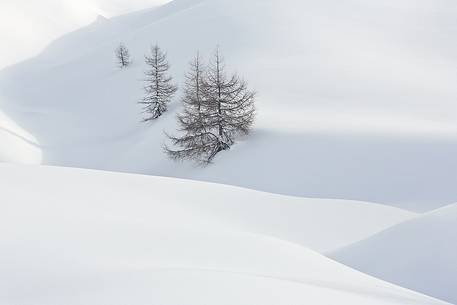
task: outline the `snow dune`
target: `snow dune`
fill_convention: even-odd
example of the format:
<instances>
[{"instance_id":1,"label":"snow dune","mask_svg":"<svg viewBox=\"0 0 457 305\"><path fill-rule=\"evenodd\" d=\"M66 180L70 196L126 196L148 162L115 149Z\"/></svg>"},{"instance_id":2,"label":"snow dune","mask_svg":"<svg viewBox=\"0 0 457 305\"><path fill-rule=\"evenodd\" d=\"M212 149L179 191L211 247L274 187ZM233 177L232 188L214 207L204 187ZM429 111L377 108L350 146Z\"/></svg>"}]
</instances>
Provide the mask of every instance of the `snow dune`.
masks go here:
<instances>
[{"instance_id":1,"label":"snow dune","mask_svg":"<svg viewBox=\"0 0 457 305\"><path fill-rule=\"evenodd\" d=\"M334 262L308 249L304 245L326 248L360 239L360 234L369 234L391 224L412 217L411 213L388 207L357 202L325 201L293 198L250 191L231 187L172 179L71 169L1 165L0 177L4 186L0 195L0 303L28 305L73 304L209 304L335 304L446 304L439 301L370 277ZM335 221L334 210L345 220L346 227ZM327 230L339 233L328 236ZM316 244L315 237L319 237L323 240ZM365 223L359 222L361 218L369 220Z\"/></svg>"},{"instance_id":2,"label":"snow dune","mask_svg":"<svg viewBox=\"0 0 457 305\"><path fill-rule=\"evenodd\" d=\"M457 127L455 57L457 46L448 37L454 37L456 8L452 0L349 1L325 0L321 1L209 0L176 0L162 7L129 14L96 23L58 39L36 58L3 70L0 74L0 107L17 126L32 135L40 145L42 164L91 168L186 178L236 185L264 191L304 197L341 198L384 203L415 211L428 211L456 201L457 192L453 182L457 180L457 164L452 156L457 155ZM226 56L228 67L241 73L259 93L258 100L259 117L253 135L229 152L220 155L213 166L205 170L171 162L162 154L163 131L172 132L176 129L174 115L180 108L177 100L165 117L151 125L141 124L138 102L142 97L143 55L155 41L168 51L175 79L180 82L189 61L198 49L206 56L218 43ZM134 58L134 64L128 71L117 71L112 52L121 40L129 47ZM2 156L2 161L22 161L13 155Z\"/></svg>"},{"instance_id":3,"label":"snow dune","mask_svg":"<svg viewBox=\"0 0 457 305\"><path fill-rule=\"evenodd\" d=\"M330 257L359 270L390 282L457 304L457 293L455 287L457 280L457 247L455 242L457 238L457 203L449 206L421 215L362 241L335 251Z\"/></svg>"}]
</instances>

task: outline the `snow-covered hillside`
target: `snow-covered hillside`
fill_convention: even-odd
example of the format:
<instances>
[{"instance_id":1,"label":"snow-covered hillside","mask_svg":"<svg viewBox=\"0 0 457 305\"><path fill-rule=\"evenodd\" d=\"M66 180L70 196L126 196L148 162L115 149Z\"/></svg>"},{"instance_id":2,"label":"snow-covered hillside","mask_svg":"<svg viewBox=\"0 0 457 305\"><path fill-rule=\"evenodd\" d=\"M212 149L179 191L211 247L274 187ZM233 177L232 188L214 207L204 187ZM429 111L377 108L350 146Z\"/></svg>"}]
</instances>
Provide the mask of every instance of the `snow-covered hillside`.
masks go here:
<instances>
[{"instance_id":1,"label":"snow-covered hillside","mask_svg":"<svg viewBox=\"0 0 457 305\"><path fill-rule=\"evenodd\" d=\"M165 5L110 18L104 18L144 6L150 0L0 1L0 39L7 48L0 49L0 67L41 50L45 42L67 32L46 47L38 56L0 70L0 162L33 164L29 166L0 164L0 305L113 304L231 304L327 304L445 304L436 300L394 285L398 284L450 302L457 302L456 215L457 189L457 42L456 0L174 0ZM166 133L176 133L184 73L197 50L207 59L217 45L225 56L227 68L240 74L257 93L258 118L252 133L218 156L206 169L189 163L174 163L162 152ZM143 123L139 101L143 98L144 56L156 42L168 53L173 77L181 89L165 115L151 123ZM113 51L122 43L130 50L134 64L122 70L117 67ZM39 164L128 172L123 174L89 170L33 166ZM67 34L82 24L91 24ZM377 279L349 267L381 278Z\"/></svg>"},{"instance_id":2,"label":"snow-covered hillside","mask_svg":"<svg viewBox=\"0 0 457 305\"><path fill-rule=\"evenodd\" d=\"M34 59L4 70L0 74L0 108L16 127L32 136L39 146L31 146L29 162L141 173L197 179L241 186L269 192L310 197L355 199L385 203L417 211L430 210L456 201L457 164L454 157L457 153L457 126L455 57L457 45L445 37L456 37L455 18L457 9L452 0L347 1L183 0L176 0L158 9L147 10L103 21L60 38ZM220 155L213 166L202 169L169 161L163 153L164 131L172 132L176 129L174 115L180 107L177 100L167 115L154 124L142 125L138 101L142 98L143 56L155 41L168 51L173 75L180 82L189 61L198 49L206 56L219 44L226 57L228 67L244 76L258 92L258 122L252 135L229 152ZM112 52L121 40L129 47L135 64L126 71L117 71ZM17 131L1 122L0 144L16 142L25 147L23 139L11 139ZM1 154L3 161L24 162L25 155ZM42 149L37 159L36 147Z\"/></svg>"},{"instance_id":3,"label":"snow-covered hillside","mask_svg":"<svg viewBox=\"0 0 457 305\"><path fill-rule=\"evenodd\" d=\"M329 255L341 262L364 272L396 284L457 304L457 292L455 288L457 281L457 246L455 242L457 238L457 203L426 214L396 226L365 240L343 248Z\"/></svg>"},{"instance_id":4,"label":"snow-covered hillside","mask_svg":"<svg viewBox=\"0 0 457 305\"><path fill-rule=\"evenodd\" d=\"M72 31L89 24L96 20L97 16L102 16L109 17L136 10L162 4L169 1L163 0L132 0L127 1L119 0L42 0L38 1L24 0L2 0L0 3L0 38L4 47L0 48L0 69L36 55L53 40L66 33Z\"/></svg>"},{"instance_id":5,"label":"snow-covered hillside","mask_svg":"<svg viewBox=\"0 0 457 305\"><path fill-rule=\"evenodd\" d=\"M181 180L71 169L0 165L0 180L2 184L0 214L0 304L26 305L77 304L162 304L231 304L352 304L356 305L425 304L446 304L439 301L370 277L334 262L308 249L302 245L328 248L359 239L361 234L370 234L384 226L412 217L411 213L383 206L356 202L310 200L267 194L225 186ZM345 225L337 220L335 215L345 219ZM338 234L328 234L329 230Z\"/></svg>"}]
</instances>

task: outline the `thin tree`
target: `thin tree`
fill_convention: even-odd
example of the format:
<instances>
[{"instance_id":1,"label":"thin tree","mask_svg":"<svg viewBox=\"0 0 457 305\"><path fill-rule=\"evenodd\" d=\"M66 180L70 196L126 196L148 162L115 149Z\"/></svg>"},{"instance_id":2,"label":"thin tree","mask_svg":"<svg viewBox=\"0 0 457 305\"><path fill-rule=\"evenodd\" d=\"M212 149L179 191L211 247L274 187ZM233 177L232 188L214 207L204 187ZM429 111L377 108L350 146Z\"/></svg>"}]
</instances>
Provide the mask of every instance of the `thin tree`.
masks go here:
<instances>
[{"instance_id":1,"label":"thin tree","mask_svg":"<svg viewBox=\"0 0 457 305\"><path fill-rule=\"evenodd\" d=\"M214 155L223 150L227 150L234 144L236 136L248 134L253 124L255 117L255 92L248 89L247 83L235 74L228 76L225 70L225 64L218 48L217 48L207 70L204 82L204 94L205 104L210 117L209 124L213 130L216 130L218 138L218 145Z\"/></svg>"},{"instance_id":2,"label":"thin tree","mask_svg":"<svg viewBox=\"0 0 457 305\"><path fill-rule=\"evenodd\" d=\"M166 57L166 53L161 50L157 44L151 48L151 54L145 56L145 61L149 68L145 73L146 77L145 82L145 96L140 103L144 105L143 110L145 114L144 121L150 121L158 118L168 110L168 106L177 90L177 86L173 84L172 77L168 75L170 67Z\"/></svg>"},{"instance_id":3,"label":"thin tree","mask_svg":"<svg viewBox=\"0 0 457 305\"><path fill-rule=\"evenodd\" d=\"M218 138L217 134L213 132L208 124L210 120L209 113L205 104L204 95L205 97L204 78L204 70L199 53L190 63L189 71L186 73L185 80L184 94L181 100L183 104L184 108L183 112L177 116L179 126L179 130L182 135L178 137L167 135L176 149L172 149L165 145L165 151L171 159L181 161L186 159L195 161L201 164L207 164L211 159L214 153L217 148Z\"/></svg>"},{"instance_id":4,"label":"thin tree","mask_svg":"<svg viewBox=\"0 0 457 305\"><path fill-rule=\"evenodd\" d=\"M115 51L115 53L118 64L120 68L124 68L128 67L131 63L130 53L129 52L126 46L122 43L121 43Z\"/></svg>"}]
</instances>

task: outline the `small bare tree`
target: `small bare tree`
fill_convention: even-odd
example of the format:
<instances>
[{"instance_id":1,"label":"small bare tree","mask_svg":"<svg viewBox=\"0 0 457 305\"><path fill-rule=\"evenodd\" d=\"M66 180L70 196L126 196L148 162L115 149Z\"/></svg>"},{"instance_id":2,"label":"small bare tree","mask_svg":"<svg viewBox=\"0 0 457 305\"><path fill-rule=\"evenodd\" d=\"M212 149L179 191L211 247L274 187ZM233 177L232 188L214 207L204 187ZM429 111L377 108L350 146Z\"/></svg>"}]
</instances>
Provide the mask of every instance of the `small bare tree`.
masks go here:
<instances>
[{"instance_id":1,"label":"small bare tree","mask_svg":"<svg viewBox=\"0 0 457 305\"><path fill-rule=\"evenodd\" d=\"M248 134L254 121L255 113L254 101L255 93L247 88L247 83L235 75L227 76L221 55L218 49L205 72L201 67L200 60L198 56L192 62L190 71L186 78L185 94L183 98L184 110L182 114L178 115L178 121L182 137L169 137L175 147L180 147L175 150L165 147L166 151L171 159L178 160L190 159L202 164L209 164L219 152L229 149L235 142L235 136L243 134Z\"/></svg>"},{"instance_id":2,"label":"small bare tree","mask_svg":"<svg viewBox=\"0 0 457 305\"><path fill-rule=\"evenodd\" d=\"M127 48L124 44L121 43L115 51L116 59L117 59L118 65L121 69L124 68L128 67L131 63L131 60L129 52Z\"/></svg>"},{"instance_id":3,"label":"small bare tree","mask_svg":"<svg viewBox=\"0 0 457 305\"><path fill-rule=\"evenodd\" d=\"M146 94L141 103L145 106L143 108L145 115L144 121L150 121L159 118L168 108L168 104L172 99L177 90L177 86L173 84L172 77L168 75L170 67L165 54L157 45L152 47L150 56L146 55L145 60L150 69L145 72L146 77L145 81L146 83L144 88Z\"/></svg>"}]
</instances>

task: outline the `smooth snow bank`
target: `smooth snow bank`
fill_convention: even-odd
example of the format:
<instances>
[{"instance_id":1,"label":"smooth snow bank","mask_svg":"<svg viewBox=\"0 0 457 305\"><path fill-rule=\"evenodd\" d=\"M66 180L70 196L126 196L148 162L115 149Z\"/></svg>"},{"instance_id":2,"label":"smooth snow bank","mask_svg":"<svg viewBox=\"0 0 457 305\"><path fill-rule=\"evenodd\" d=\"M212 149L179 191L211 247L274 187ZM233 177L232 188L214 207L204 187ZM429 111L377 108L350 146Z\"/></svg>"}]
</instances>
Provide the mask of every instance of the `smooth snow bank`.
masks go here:
<instances>
[{"instance_id":1,"label":"smooth snow bank","mask_svg":"<svg viewBox=\"0 0 457 305\"><path fill-rule=\"evenodd\" d=\"M309 232L329 243L341 243L342 236L327 236L325 227L335 226L330 231L345 235L346 241L359 237L351 227L357 226L359 231L373 231L373 224L353 221L360 218L371 219L372 223L391 222L387 214L405 217L405 213L391 208L363 203L342 204L338 201L316 201L271 195L229 187L179 180L68 169L1 165L2 191L0 197L0 303L13 305L98 304L228 304L272 304L352 304L356 305L377 304L446 304L439 301L370 277L343 266L290 241L300 237L305 244ZM339 227L334 214L345 219L346 227ZM263 229L266 224L271 231Z\"/></svg>"},{"instance_id":2,"label":"smooth snow bank","mask_svg":"<svg viewBox=\"0 0 457 305\"><path fill-rule=\"evenodd\" d=\"M450 206L428 213L389 229L365 240L343 248L331 254L331 257L347 265L390 282L457 304L457 293L456 289L457 277L457 203Z\"/></svg>"},{"instance_id":3,"label":"smooth snow bank","mask_svg":"<svg viewBox=\"0 0 457 305\"><path fill-rule=\"evenodd\" d=\"M457 47L447 36L454 37L456 8L453 0L346 1L332 0L315 1L215 0L177 0L157 9L145 10L96 23L60 38L34 59L9 68L0 73L0 100L9 102L1 108L18 125L34 136L42 148L42 163L46 164L121 171L195 179L241 186L264 191L304 197L339 198L386 203L416 211L427 211L456 201L457 164L452 156L457 155L457 128L455 56ZM143 97L144 55L156 41L168 52L173 76L180 83L189 61L198 50L206 56L219 44L227 59L228 67L244 76L258 93L258 120L252 136L227 153L219 155L214 166L202 169L169 161L163 153L164 131L172 133L176 130L175 112L180 109L178 97L168 114L152 125L141 124L141 111L137 102ZM121 40L132 52L134 63L128 70L117 71L113 51ZM19 161L13 156L2 157L2 161Z\"/></svg>"},{"instance_id":4,"label":"smooth snow bank","mask_svg":"<svg viewBox=\"0 0 457 305\"><path fill-rule=\"evenodd\" d=\"M40 204L26 208L20 204L31 204L27 201L7 204L15 211L28 210L30 216L38 222L43 221L35 215L49 208L53 209L57 208L70 215L80 211L88 212L94 209L94 216L84 216L95 220L104 207L110 207L108 212L128 216L131 211L133 220L139 216L136 210L130 211L125 203L161 210L162 215L150 216L137 220L142 223L147 220L152 223L163 222L163 205L177 209L191 210L203 214L203 218L210 219L217 224L227 224L240 230L279 238L319 251L327 252L366 238L391 226L415 217L417 214L382 205L352 201L296 198L254 191L235 187L176 179L120 174L84 170L66 169L50 167L25 167L11 166L3 164L1 173L3 202L28 197L23 195L23 186L39 200ZM93 201L103 201L94 206ZM66 204L56 208L61 201ZM177 212L176 217L182 214Z\"/></svg>"},{"instance_id":5,"label":"smooth snow bank","mask_svg":"<svg viewBox=\"0 0 457 305\"><path fill-rule=\"evenodd\" d=\"M41 162L41 148L34 137L24 130L8 117L0 109L0 160L13 160L16 162L27 164L36 164Z\"/></svg>"}]
</instances>

